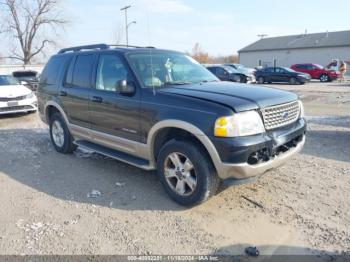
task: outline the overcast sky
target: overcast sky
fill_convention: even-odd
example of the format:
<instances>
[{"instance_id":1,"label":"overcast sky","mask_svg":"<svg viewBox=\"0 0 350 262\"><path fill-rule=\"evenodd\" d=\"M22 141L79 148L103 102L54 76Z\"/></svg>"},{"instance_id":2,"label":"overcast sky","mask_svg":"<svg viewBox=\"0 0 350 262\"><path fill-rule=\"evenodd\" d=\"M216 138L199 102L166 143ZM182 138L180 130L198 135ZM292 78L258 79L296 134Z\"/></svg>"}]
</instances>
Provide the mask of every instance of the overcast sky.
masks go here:
<instances>
[{"instance_id":1,"label":"overcast sky","mask_svg":"<svg viewBox=\"0 0 350 262\"><path fill-rule=\"evenodd\" d=\"M309 33L331 31L350 30L350 20L349 16L350 0L339 0L335 1L323 0L306 1L300 0L286 1L266 0L133 0L66 0L65 5L66 15L71 21L60 41L60 46L66 46L99 43L114 43L117 34L121 35L121 43L125 43L124 14L119 9L126 5L133 5L129 10L129 22L134 20L138 23L131 25L129 29L129 43L136 45L150 45L161 48L173 49L180 51L190 51L196 42L200 43L203 49L214 55L220 54L225 55L231 54L258 39L257 34L266 34L271 37L292 34L302 34L306 28Z\"/></svg>"}]
</instances>

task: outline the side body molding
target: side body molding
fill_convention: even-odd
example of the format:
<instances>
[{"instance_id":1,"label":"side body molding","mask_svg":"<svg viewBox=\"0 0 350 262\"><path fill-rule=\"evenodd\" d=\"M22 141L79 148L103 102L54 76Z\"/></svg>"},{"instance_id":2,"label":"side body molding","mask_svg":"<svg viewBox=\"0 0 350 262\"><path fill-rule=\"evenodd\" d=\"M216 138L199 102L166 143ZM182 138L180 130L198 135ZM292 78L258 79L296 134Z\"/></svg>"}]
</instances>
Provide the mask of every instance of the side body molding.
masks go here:
<instances>
[{"instance_id":1,"label":"side body molding","mask_svg":"<svg viewBox=\"0 0 350 262\"><path fill-rule=\"evenodd\" d=\"M61 113L67 124L68 128L75 140L87 140L94 143L109 147L113 149L121 151L149 161L149 169L156 169L156 163L154 155L154 145L158 132L165 128L178 128L186 131L192 134L201 142L208 152L217 171L219 171L221 161L215 147L208 137L197 127L187 122L174 119L163 120L155 124L149 131L146 144L111 135L103 133L83 127L71 124L70 124L67 116L61 106L56 101L48 101L45 106L45 118L48 124L48 107L53 106Z\"/></svg>"}]
</instances>

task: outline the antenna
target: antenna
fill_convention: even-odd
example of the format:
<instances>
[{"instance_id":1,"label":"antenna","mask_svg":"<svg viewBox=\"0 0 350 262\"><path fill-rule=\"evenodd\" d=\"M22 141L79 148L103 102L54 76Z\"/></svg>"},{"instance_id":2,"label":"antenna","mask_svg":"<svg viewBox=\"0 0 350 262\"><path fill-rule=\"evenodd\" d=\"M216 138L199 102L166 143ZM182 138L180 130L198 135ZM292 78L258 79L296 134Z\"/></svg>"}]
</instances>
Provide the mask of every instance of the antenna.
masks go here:
<instances>
[{"instance_id":1,"label":"antenna","mask_svg":"<svg viewBox=\"0 0 350 262\"><path fill-rule=\"evenodd\" d=\"M266 37L267 36L269 35L265 34L260 34L256 36L260 37L260 39L262 39Z\"/></svg>"},{"instance_id":2,"label":"antenna","mask_svg":"<svg viewBox=\"0 0 350 262\"><path fill-rule=\"evenodd\" d=\"M148 9L146 9L147 23L147 30L149 46L153 46L151 44L150 29L149 14ZM154 75L153 68L153 61L152 48L150 48L149 51L151 63L151 76L153 79L153 73ZM152 80L152 88L153 94L155 97L156 93L154 83Z\"/></svg>"}]
</instances>

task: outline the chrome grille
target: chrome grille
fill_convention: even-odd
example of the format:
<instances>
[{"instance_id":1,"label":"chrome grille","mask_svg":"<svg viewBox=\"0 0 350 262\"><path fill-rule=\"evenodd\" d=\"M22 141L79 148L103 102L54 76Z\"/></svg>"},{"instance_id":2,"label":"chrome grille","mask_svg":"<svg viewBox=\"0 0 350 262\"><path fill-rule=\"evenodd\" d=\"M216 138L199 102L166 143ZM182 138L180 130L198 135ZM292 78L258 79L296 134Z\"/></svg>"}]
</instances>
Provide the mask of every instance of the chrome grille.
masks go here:
<instances>
[{"instance_id":1,"label":"chrome grille","mask_svg":"<svg viewBox=\"0 0 350 262\"><path fill-rule=\"evenodd\" d=\"M298 119L300 112L300 106L299 101L293 101L295 102L268 107L261 110L263 117L265 128L267 130L269 130L285 126L294 122Z\"/></svg>"},{"instance_id":2,"label":"chrome grille","mask_svg":"<svg viewBox=\"0 0 350 262\"><path fill-rule=\"evenodd\" d=\"M29 105L25 106L14 106L10 107L0 108L0 112L7 112L19 110L24 110L29 109L27 110L35 109L31 106L27 106Z\"/></svg>"},{"instance_id":3,"label":"chrome grille","mask_svg":"<svg viewBox=\"0 0 350 262\"><path fill-rule=\"evenodd\" d=\"M20 96L18 97L0 97L0 102L16 101L23 100L27 97L25 96Z\"/></svg>"}]
</instances>

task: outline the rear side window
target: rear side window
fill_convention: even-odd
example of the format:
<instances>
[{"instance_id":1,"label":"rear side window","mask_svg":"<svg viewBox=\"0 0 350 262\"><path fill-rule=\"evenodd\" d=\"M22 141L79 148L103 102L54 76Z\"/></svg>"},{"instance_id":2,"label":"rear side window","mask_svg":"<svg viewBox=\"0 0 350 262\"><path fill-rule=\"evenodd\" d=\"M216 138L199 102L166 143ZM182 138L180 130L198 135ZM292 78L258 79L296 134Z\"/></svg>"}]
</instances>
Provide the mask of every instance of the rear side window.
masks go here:
<instances>
[{"instance_id":1,"label":"rear side window","mask_svg":"<svg viewBox=\"0 0 350 262\"><path fill-rule=\"evenodd\" d=\"M208 69L208 70L214 74L216 74L216 68L211 67L206 69Z\"/></svg>"},{"instance_id":2,"label":"rear side window","mask_svg":"<svg viewBox=\"0 0 350 262\"><path fill-rule=\"evenodd\" d=\"M298 69L310 69L312 68L308 68L308 65L302 64L300 64L295 67Z\"/></svg>"},{"instance_id":3,"label":"rear side window","mask_svg":"<svg viewBox=\"0 0 350 262\"><path fill-rule=\"evenodd\" d=\"M57 83L58 77L60 73L65 62L66 57L54 57L50 59L42 73L40 77L40 83L48 85L53 85Z\"/></svg>"},{"instance_id":4,"label":"rear side window","mask_svg":"<svg viewBox=\"0 0 350 262\"><path fill-rule=\"evenodd\" d=\"M67 72L65 81L65 85L79 87L90 87L92 67L93 63L93 55L88 54L90 55L79 55L75 58L77 59L72 59Z\"/></svg>"}]
</instances>

